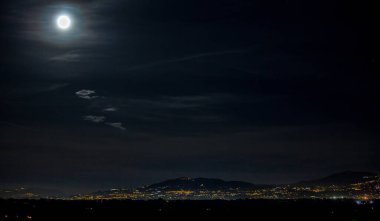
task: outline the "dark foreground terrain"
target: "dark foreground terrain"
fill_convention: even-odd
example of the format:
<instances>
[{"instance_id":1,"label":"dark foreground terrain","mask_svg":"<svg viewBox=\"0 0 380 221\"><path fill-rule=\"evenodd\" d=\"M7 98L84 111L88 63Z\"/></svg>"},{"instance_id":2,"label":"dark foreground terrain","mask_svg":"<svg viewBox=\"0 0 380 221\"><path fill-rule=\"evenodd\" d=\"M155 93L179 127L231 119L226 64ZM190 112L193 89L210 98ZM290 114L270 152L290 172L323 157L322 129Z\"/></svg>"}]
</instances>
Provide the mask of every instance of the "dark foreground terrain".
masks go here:
<instances>
[{"instance_id":1,"label":"dark foreground terrain","mask_svg":"<svg viewBox=\"0 0 380 221\"><path fill-rule=\"evenodd\" d=\"M161 200L149 201L72 201L50 200L0 200L0 220L108 220L134 220L146 217L158 218L162 217L167 218L185 219L202 217L211 218L226 218L232 220L239 218L246 220L358 220L380 220L379 211L379 201L361 203L350 200L249 200L227 201L165 201Z\"/></svg>"}]
</instances>

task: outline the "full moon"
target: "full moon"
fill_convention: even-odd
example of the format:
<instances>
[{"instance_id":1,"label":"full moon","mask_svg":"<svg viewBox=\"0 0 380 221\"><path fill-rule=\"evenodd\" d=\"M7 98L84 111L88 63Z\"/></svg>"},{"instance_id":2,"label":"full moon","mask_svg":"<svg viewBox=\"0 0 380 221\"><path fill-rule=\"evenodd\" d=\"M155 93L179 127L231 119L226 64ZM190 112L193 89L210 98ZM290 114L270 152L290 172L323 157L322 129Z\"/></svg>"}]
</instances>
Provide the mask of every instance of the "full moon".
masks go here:
<instances>
[{"instance_id":1,"label":"full moon","mask_svg":"<svg viewBox=\"0 0 380 221\"><path fill-rule=\"evenodd\" d=\"M68 16L64 15L62 15L58 17L56 21L58 28L63 29L61 30L65 30L69 28L70 28L71 24L71 20Z\"/></svg>"}]
</instances>

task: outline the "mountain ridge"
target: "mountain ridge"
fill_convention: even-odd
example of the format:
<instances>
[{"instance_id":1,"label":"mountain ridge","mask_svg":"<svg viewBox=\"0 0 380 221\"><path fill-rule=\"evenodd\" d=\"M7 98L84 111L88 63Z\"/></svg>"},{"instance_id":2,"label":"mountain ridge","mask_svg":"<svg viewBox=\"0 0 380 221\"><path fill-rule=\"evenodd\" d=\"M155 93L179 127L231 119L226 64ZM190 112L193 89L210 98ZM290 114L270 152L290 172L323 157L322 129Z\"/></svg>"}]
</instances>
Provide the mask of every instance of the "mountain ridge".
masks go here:
<instances>
[{"instance_id":1,"label":"mountain ridge","mask_svg":"<svg viewBox=\"0 0 380 221\"><path fill-rule=\"evenodd\" d=\"M335 173L332 174L318 179L307 180L296 183L296 185L347 185L359 182L362 182L372 177L378 176L378 174L376 173L370 172L356 171L346 170L346 171Z\"/></svg>"},{"instance_id":2,"label":"mountain ridge","mask_svg":"<svg viewBox=\"0 0 380 221\"><path fill-rule=\"evenodd\" d=\"M193 190L198 189L211 190L234 189L252 189L260 187L264 185L259 185L247 182L241 181L226 181L221 179L215 178L209 178L199 177L197 178L183 177L176 178L167 180L157 183L149 185L143 188L145 190L155 189L170 190L176 190L180 189Z\"/></svg>"},{"instance_id":3,"label":"mountain ridge","mask_svg":"<svg viewBox=\"0 0 380 221\"><path fill-rule=\"evenodd\" d=\"M170 179L160 182L149 185L141 188L141 190L150 190L154 189L169 190L192 190L199 189L212 190L221 189L219 190L228 189L255 189L259 188L272 187L277 185L265 184L256 184L248 182L242 181L226 181L222 179L216 178L208 178L200 177L196 178L184 177L177 177L179 178ZM362 182L366 180L374 177L379 175L376 173L370 172L354 171L349 170L341 172L335 173L321 178L306 180L289 184L282 184L276 186L292 185L290 186L308 185L312 186L319 185L348 185L353 184L358 182Z\"/></svg>"}]
</instances>

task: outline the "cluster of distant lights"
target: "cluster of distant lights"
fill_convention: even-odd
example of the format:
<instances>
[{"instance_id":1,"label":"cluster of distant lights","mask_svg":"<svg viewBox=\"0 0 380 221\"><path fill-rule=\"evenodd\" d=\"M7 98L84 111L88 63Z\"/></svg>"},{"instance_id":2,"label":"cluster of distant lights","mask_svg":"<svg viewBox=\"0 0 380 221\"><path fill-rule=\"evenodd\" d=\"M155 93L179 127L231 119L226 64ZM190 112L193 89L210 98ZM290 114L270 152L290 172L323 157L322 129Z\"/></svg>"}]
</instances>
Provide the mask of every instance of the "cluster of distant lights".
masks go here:
<instances>
[{"instance_id":1,"label":"cluster of distant lights","mask_svg":"<svg viewBox=\"0 0 380 221\"><path fill-rule=\"evenodd\" d=\"M355 200L355 202L358 206L359 205L374 204L374 201L372 200L367 201L359 200Z\"/></svg>"}]
</instances>

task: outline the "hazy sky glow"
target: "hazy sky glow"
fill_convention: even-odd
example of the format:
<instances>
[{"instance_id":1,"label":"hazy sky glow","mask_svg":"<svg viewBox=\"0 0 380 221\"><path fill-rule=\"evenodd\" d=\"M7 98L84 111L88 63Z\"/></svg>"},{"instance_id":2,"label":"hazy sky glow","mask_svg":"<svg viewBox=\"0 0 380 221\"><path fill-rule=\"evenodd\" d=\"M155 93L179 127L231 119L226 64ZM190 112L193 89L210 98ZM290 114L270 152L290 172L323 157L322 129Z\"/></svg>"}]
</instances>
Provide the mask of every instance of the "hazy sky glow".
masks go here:
<instances>
[{"instance_id":1,"label":"hazy sky glow","mask_svg":"<svg viewBox=\"0 0 380 221\"><path fill-rule=\"evenodd\" d=\"M70 190L136 186L179 176L214 177L230 180L243 180L258 183L286 183L320 176L347 169L379 171L379 93L378 56L373 46L378 40L374 30L377 13L372 13L369 6L352 4L346 1L276 1L178 0L156 1L140 0L122 1L110 0L62 1L15 1L1 2L1 26L0 35L1 52L0 106L0 185L16 184L55 187ZM66 14L71 18L71 26L65 31L57 29L57 16Z\"/></svg>"}]
</instances>

